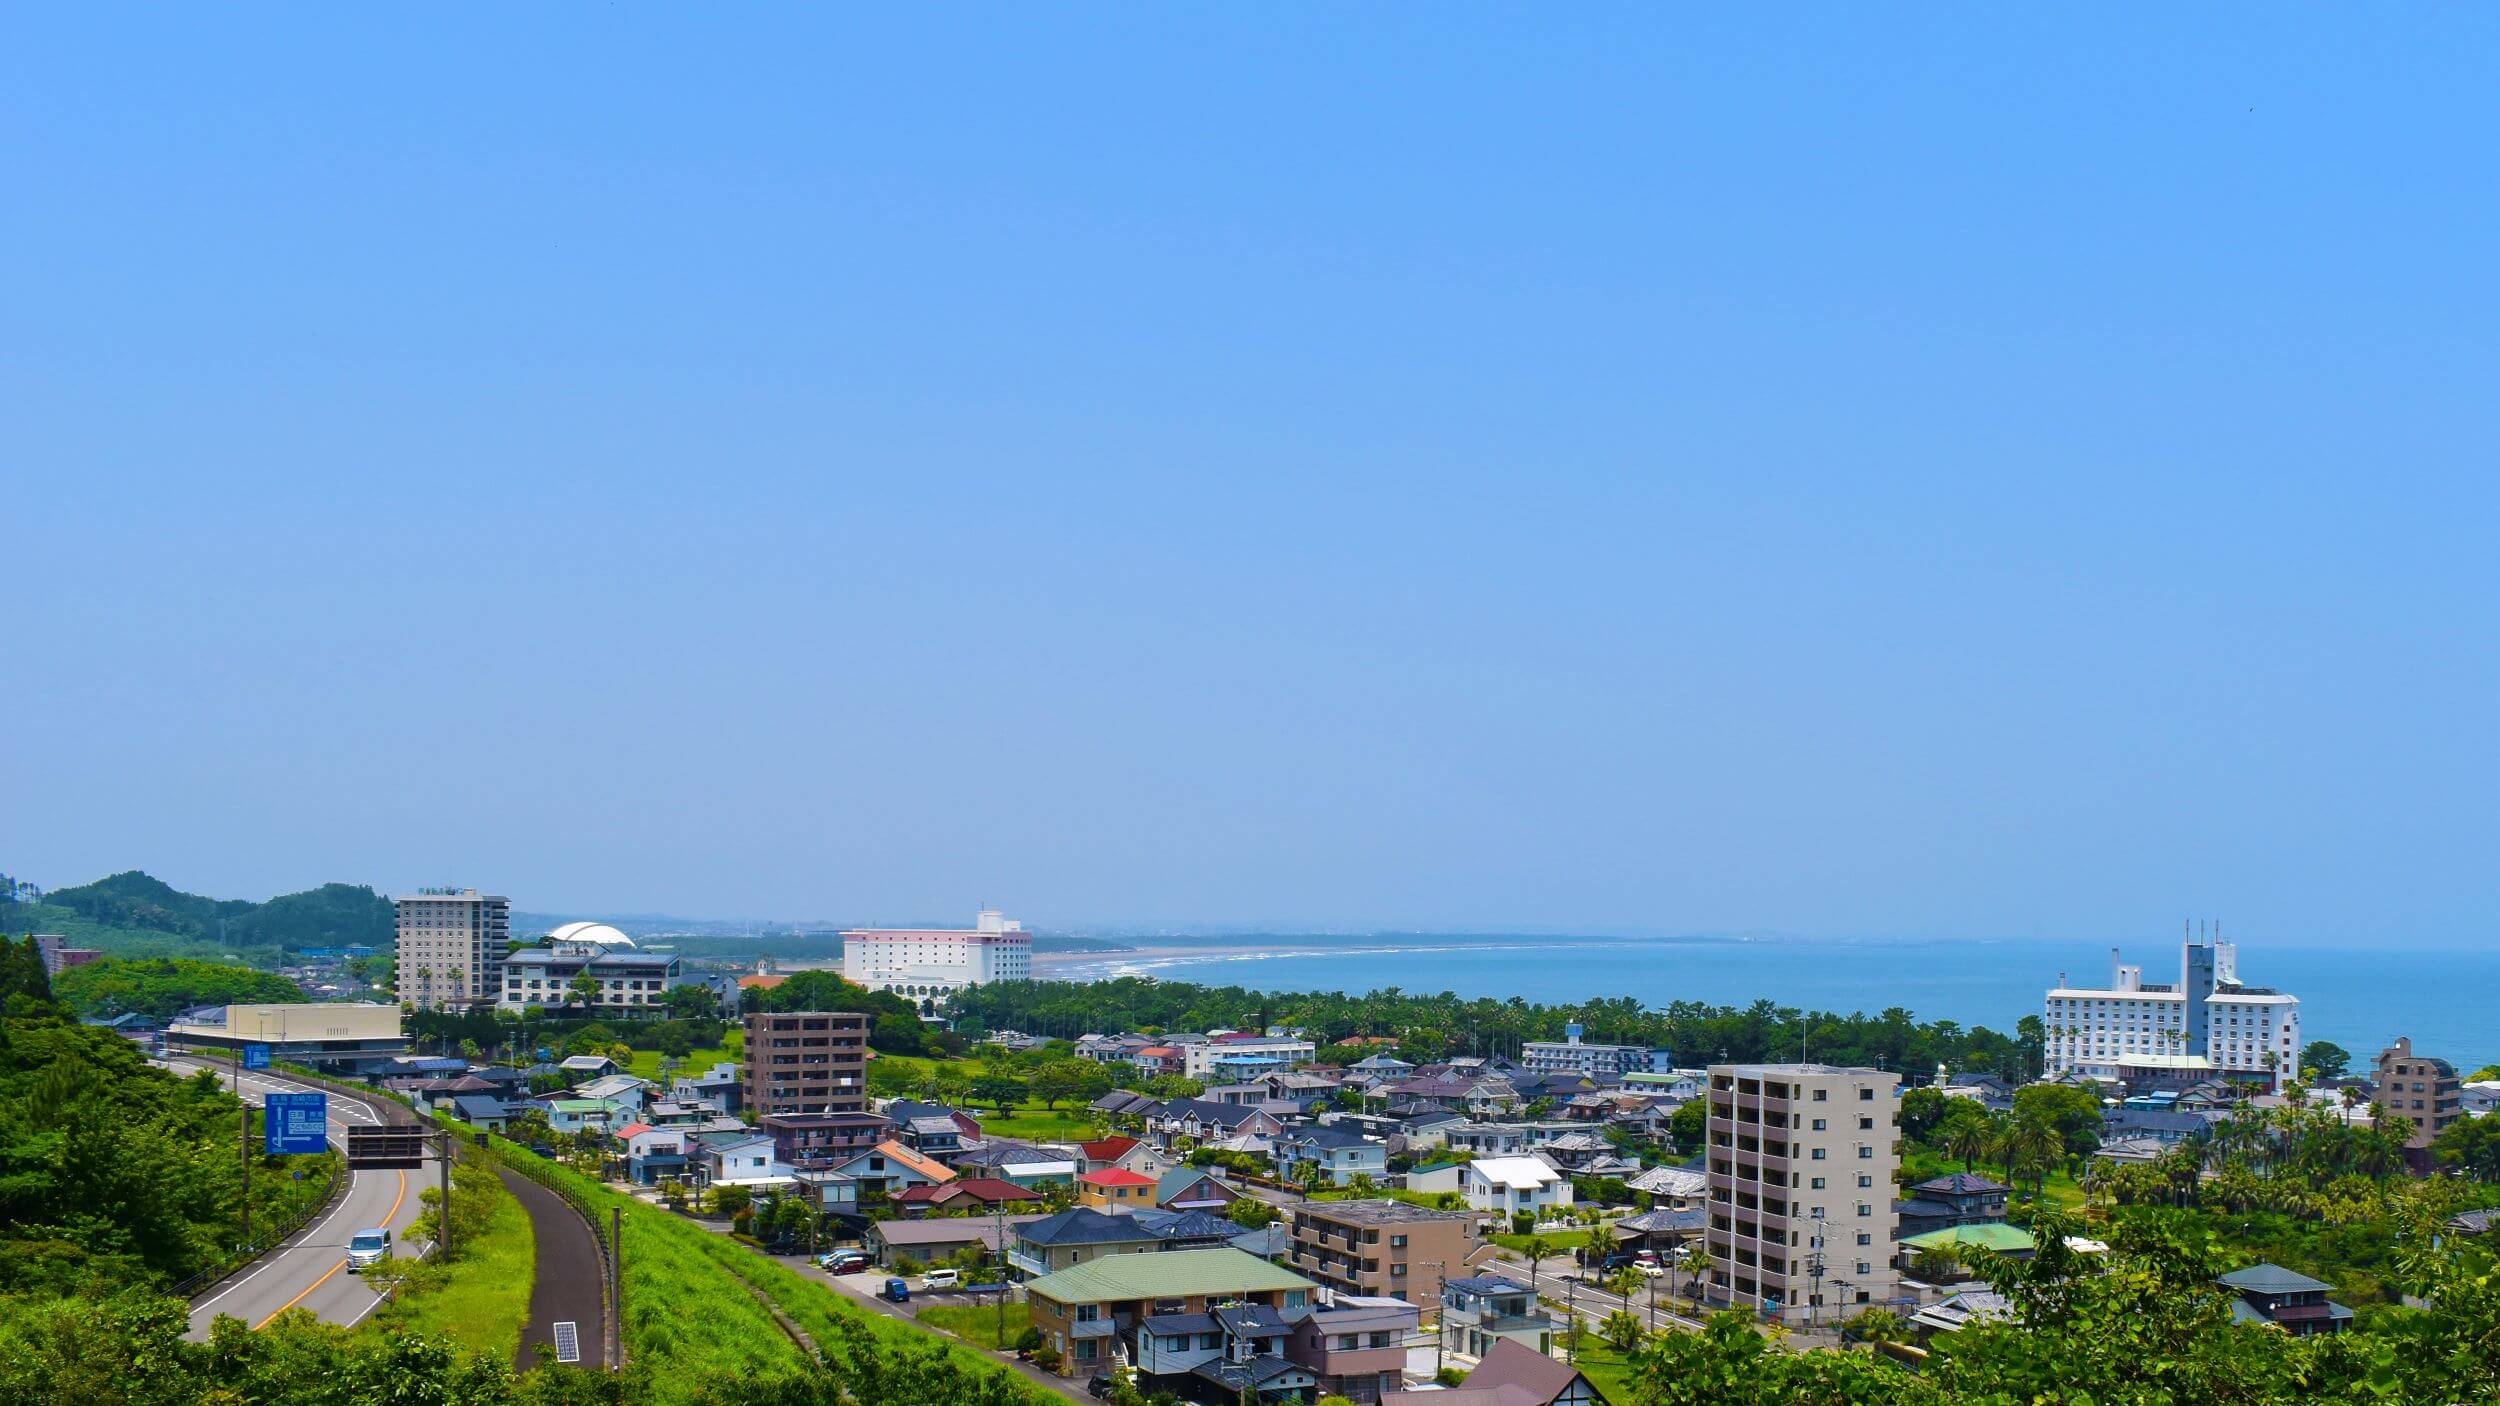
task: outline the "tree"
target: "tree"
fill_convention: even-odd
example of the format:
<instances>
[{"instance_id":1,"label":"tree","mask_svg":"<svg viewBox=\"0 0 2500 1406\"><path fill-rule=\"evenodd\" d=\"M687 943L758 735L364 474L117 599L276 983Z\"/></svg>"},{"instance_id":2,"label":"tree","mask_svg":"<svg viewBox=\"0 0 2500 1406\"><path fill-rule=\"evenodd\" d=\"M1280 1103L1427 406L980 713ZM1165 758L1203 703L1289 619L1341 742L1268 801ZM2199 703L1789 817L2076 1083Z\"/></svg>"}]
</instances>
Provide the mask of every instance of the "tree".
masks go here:
<instances>
[{"instance_id":1,"label":"tree","mask_svg":"<svg viewBox=\"0 0 2500 1406\"><path fill-rule=\"evenodd\" d=\"M2100 1145L2098 1135L2102 1125L2103 1110L2095 1097L2081 1088L2061 1084L2037 1084L2018 1089L2014 1099L2015 1118L2035 1120L2055 1131L2063 1152L2086 1156Z\"/></svg>"},{"instance_id":2,"label":"tree","mask_svg":"<svg viewBox=\"0 0 2500 1406\"><path fill-rule=\"evenodd\" d=\"M1607 1315L1601 1322L1599 1329L1600 1336L1619 1353L1629 1351L1640 1341L1643 1331L1640 1318L1626 1309L1618 1308Z\"/></svg>"},{"instance_id":3,"label":"tree","mask_svg":"<svg viewBox=\"0 0 2500 1406\"><path fill-rule=\"evenodd\" d=\"M671 1020L692 1021L715 1019L720 1015L719 999L711 988L703 985L689 984L668 988L663 999L663 1008Z\"/></svg>"},{"instance_id":4,"label":"tree","mask_svg":"<svg viewBox=\"0 0 2500 1406\"><path fill-rule=\"evenodd\" d=\"M2315 1081L2328 1081L2344 1077L2350 1069L2351 1055L2346 1049L2329 1041L2318 1040L2307 1043L2302 1049L2299 1060L2300 1067Z\"/></svg>"},{"instance_id":5,"label":"tree","mask_svg":"<svg viewBox=\"0 0 2500 1406\"><path fill-rule=\"evenodd\" d=\"M1029 1097L1029 1088L1022 1080L996 1075L985 1075L973 1081L970 1087L970 1096L973 1101L991 1104L1002 1116L1024 1102Z\"/></svg>"},{"instance_id":6,"label":"tree","mask_svg":"<svg viewBox=\"0 0 2500 1406\"><path fill-rule=\"evenodd\" d=\"M599 982L586 970L577 973L566 986L567 1004L587 1010L596 1004L599 994Z\"/></svg>"},{"instance_id":7,"label":"tree","mask_svg":"<svg viewBox=\"0 0 2500 1406\"><path fill-rule=\"evenodd\" d=\"M1263 1228L1276 1220L1279 1214L1275 1207L1263 1200L1250 1196L1241 1196L1226 1207L1226 1217L1236 1224L1251 1229Z\"/></svg>"},{"instance_id":8,"label":"tree","mask_svg":"<svg viewBox=\"0 0 2500 1406\"><path fill-rule=\"evenodd\" d=\"M2460 1119L2442 1131L2432 1144L2433 1155L2441 1165L2481 1182L2500 1183L2500 1114Z\"/></svg>"},{"instance_id":9,"label":"tree","mask_svg":"<svg viewBox=\"0 0 2500 1406\"><path fill-rule=\"evenodd\" d=\"M1531 1233L1525 1239L1520 1250L1527 1260L1532 1292L1536 1287L1540 1261L1554 1251L1551 1242L1543 1235Z\"/></svg>"},{"instance_id":10,"label":"tree","mask_svg":"<svg viewBox=\"0 0 2500 1406\"><path fill-rule=\"evenodd\" d=\"M1925 1143L1945 1115L1950 1098L1940 1090L1929 1086L1918 1086L1907 1090L1901 1095L1897 1115L1899 1129L1904 1139Z\"/></svg>"},{"instance_id":11,"label":"tree","mask_svg":"<svg viewBox=\"0 0 2500 1406\"><path fill-rule=\"evenodd\" d=\"M1707 1100L1696 1098L1678 1106L1669 1117L1668 1130L1677 1151L1688 1156L1699 1152L1706 1139Z\"/></svg>"}]
</instances>

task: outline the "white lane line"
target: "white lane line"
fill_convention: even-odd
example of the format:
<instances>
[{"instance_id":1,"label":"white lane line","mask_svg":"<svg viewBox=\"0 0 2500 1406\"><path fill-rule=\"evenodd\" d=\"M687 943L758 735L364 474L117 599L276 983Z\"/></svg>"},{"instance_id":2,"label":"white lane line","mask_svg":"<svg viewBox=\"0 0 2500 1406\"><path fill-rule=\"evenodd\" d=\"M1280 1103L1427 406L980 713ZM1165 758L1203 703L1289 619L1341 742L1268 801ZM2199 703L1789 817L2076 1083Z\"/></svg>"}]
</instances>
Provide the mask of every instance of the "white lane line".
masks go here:
<instances>
[{"instance_id":1,"label":"white lane line","mask_svg":"<svg viewBox=\"0 0 2500 1406\"><path fill-rule=\"evenodd\" d=\"M198 1303L192 1308L195 1314L204 1311L255 1278L262 1272L287 1261L294 1252L306 1247L314 1236L354 1202L360 1173L348 1171L350 1183L346 1193L337 1204L305 1228L290 1245L266 1255L258 1266L211 1298Z\"/></svg>"}]
</instances>

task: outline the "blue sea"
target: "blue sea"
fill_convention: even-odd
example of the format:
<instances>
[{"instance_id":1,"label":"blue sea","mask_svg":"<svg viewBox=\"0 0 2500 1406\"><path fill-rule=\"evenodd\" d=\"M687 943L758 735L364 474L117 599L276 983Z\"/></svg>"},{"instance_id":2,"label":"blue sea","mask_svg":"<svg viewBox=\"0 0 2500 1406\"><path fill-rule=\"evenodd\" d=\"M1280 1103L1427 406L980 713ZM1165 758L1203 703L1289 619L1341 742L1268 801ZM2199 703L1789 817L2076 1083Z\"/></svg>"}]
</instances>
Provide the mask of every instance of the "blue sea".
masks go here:
<instances>
[{"instance_id":1,"label":"blue sea","mask_svg":"<svg viewBox=\"0 0 2500 1406\"><path fill-rule=\"evenodd\" d=\"M1550 1003L1629 995L1655 1007L1682 999L1740 1006L1765 997L1779 1005L1846 1013L1904 1006L1922 1020L1947 1019L2010 1033L2021 1016L2040 1013L2044 992L2064 973L2077 985L2105 985L2110 961L2109 945L2015 940L1863 940L1386 935L1333 937L1138 938L1142 951L1088 955L1042 974L1079 981L1131 974L1256 989L1365 991L1378 988ZM2466 1072L2500 1060L2500 951L2340 949L2241 942L2239 978L2301 997L2304 1040L2330 1040L2351 1051L2360 1066L2396 1035L2410 1035L2418 1052L2450 1059ZM2147 982L2176 981L2180 945L2174 942L2124 947L2123 960L2144 967Z\"/></svg>"}]
</instances>

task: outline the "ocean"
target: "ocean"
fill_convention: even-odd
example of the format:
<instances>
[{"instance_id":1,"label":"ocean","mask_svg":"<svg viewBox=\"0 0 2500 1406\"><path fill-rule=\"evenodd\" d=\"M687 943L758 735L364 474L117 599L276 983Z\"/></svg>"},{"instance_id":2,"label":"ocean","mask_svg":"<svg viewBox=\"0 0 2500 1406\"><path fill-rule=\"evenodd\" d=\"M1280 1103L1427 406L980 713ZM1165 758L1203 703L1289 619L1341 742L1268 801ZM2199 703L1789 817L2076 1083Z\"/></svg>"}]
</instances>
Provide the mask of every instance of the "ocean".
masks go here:
<instances>
[{"instance_id":1,"label":"ocean","mask_svg":"<svg viewBox=\"0 0 2500 1406\"><path fill-rule=\"evenodd\" d=\"M1760 998L1811 1010L1874 1012L1899 1004L1923 1020L1947 1019L2010 1033L2021 1016L2041 1013L2044 993L2063 971L2074 984L2105 985L2111 958L2108 945L2011 940L1640 939L1575 937L1394 935L1331 937L1155 938L1139 951L1084 956L1037 973L1054 979L1089 980L1131 974L1252 989L1365 991L1378 988L1553 1003L1629 994L1654 1007L1685 999L1741 1006ZM2301 997L2304 1041L2327 1039L2349 1050L2359 1068L2397 1035L2410 1035L2418 1053L2450 1059L2465 1073L2500 1060L2500 951L2267 946L2239 943L2240 980ZM2144 967L2146 981L2176 981L2179 944L2125 946L2123 960Z\"/></svg>"}]
</instances>

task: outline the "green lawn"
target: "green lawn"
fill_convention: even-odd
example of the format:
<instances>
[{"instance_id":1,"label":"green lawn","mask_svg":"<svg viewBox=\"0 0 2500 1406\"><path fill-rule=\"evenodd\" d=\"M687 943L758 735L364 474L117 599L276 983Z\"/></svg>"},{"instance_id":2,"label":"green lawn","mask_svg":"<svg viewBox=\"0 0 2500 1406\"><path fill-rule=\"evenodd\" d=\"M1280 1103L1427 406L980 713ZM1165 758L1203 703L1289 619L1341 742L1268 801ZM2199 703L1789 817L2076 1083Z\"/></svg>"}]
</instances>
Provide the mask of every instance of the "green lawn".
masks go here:
<instances>
[{"instance_id":1,"label":"green lawn","mask_svg":"<svg viewBox=\"0 0 2500 1406\"><path fill-rule=\"evenodd\" d=\"M534 1272L534 1233L526 1210L509 1193L498 1196L482 1237L449 1265L373 1313L361 1330L375 1332L404 1327L420 1333L449 1338L463 1350L493 1361L511 1362L526 1319Z\"/></svg>"},{"instance_id":2,"label":"green lawn","mask_svg":"<svg viewBox=\"0 0 2500 1406\"><path fill-rule=\"evenodd\" d=\"M1065 1106L1055 1111L1036 1105L1023 1105L1008 1115L971 1110L986 1134L1011 1138L1050 1141L1086 1140L1095 1136L1100 1125L1081 1105Z\"/></svg>"},{"instance_id":3,"label":"green lawn","mask_svg":"<svg viewBox=\"0 0 2500 1406\"><path fill-rule=\"evenodd\" d=\"M998 1305L948 1305L923 1308L917 1316L920 1322L940 1329L982 1348L1009 1350L1030 1325L1029 1308L1025 1302L1010 1302L1001 1309Z\"/></svg>"},{"instance_id":4,"label":"green lawn","mask_svg":"<svg viewBox=\"0 0 2500 1406\"><path fill-rule=\"evenodd\" d=\"M728 1033L722 1046L696 1049L682 1058L677 1072L700 1073L719 1063L737 1063L742 1056L743 1034L733 1026ZM661 1080L659 1066L664 1057L660 1051L635 1049L625 1071L641 1078L657 1081Z\"/></svg>"},{"instance_id":5,"label":"green lawn","mask_svg":"<svg viewBox=\"0 0 2500 1406\"><path fill-rule=\"evenodd\" d=\"M1547 1254L1559 1254L1587 1244L1593 1233L1587 1229L1545 1232L1542 1237L1547 1243ZM1506 1232L1497 1232L1486 1238L1522 1257L1526 1254L1526 1243L1530 1237Z\"/></svg>"},{"instance_id":6,"label":"green lawn","mask_svg":"<svg viewBox=\"0 0 2500 1406\"><path fill-rule=\"evenodd\" d=\"M1631 1365L1626 1355L1618 1352L1592 1333L1577 1353L1576 1366L1609 1402L1628 1402L1635 1399L1631 1388Z\"/></svg>"}]
</instances>

